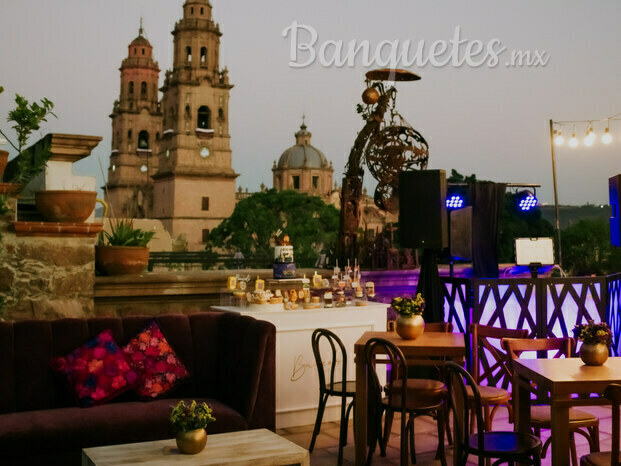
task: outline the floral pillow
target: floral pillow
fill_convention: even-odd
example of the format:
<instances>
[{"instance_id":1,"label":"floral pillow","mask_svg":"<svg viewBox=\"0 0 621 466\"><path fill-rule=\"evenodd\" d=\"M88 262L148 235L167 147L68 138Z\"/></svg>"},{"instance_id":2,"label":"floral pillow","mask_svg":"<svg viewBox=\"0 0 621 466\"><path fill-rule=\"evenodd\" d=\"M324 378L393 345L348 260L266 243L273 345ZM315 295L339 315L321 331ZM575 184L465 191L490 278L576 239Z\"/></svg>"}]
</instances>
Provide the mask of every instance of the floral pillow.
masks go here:
<instances>
[{"instance_id":1,"label":"floral pillow","mask_svg":"<svg viewBox=\"0 0 621 466\"><path fill-rule=\"evenodd\" d=\"M180 381L188 377L189 373L167 341L156 321L150 321L145 328L122 349L133 368L140 374L140 381L135 388L140 397L148 399L154 399L167 393Z\"/></svg>"},{"instance_id":2,"label":"floral pillow","mask_svg":"<svg viewBox=\"0 0 621 466\"><path fill-rule=\"evenodd\" d=\"M139 379L137 371L130 366L126 357L114 340L110 330L105 330L92 340L81 346L65 356L53 358L50 363L53 370L63 377L81 407L87 407L105 403L135 385Z\"/></svg>"}]
</instances>

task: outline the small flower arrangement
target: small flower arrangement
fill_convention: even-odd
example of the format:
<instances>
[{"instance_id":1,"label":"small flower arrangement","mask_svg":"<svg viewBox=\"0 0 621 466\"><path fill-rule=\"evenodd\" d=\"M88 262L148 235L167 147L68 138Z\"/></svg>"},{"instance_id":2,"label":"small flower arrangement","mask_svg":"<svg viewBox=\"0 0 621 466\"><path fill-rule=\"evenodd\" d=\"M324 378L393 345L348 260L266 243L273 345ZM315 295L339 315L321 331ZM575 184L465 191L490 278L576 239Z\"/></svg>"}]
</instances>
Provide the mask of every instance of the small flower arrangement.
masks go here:
<instances>
[{"instance_id":1,"label":"small flower arrangement","mask_svg":"<svg viewBox=\"0 0 621 466\"><path fill-rule=\"evenodd\" d=\"M174 428L178 432L186 432L199 429L203 429L210 423L216 421L215 417L212 416L212 410L205 402L198 404L195 400L188 406L182 399L172 410L170 417L170 420Z\"/></svg>"},{"instance_id":2,"label":"small flower arrangement","mask_svg":"<svg viewBox=\"0 0 621 466\"><path fill-rule=\"evenodd\" d=\"M416 315L422 315L425 307L425 300L419 292L415 297L410 298L406 297L397 297L392 300L391 305L394 310L400 315L404 317L410 317Z\"/></svg>"},{"instance_id":3,"label":"small flower arrangement","mask_svg":"<svg viewBox=\"0 0 621 466\"><path fill-rule=\"evenodd\" d=\"M595 344L602 343L608 346L612 345L612 332L608 325L604 322L596 323L592 320L589 320L587 324L582 324L574 326L574 337L582 341L586 344Z\"/></svg>"}]
</instances>

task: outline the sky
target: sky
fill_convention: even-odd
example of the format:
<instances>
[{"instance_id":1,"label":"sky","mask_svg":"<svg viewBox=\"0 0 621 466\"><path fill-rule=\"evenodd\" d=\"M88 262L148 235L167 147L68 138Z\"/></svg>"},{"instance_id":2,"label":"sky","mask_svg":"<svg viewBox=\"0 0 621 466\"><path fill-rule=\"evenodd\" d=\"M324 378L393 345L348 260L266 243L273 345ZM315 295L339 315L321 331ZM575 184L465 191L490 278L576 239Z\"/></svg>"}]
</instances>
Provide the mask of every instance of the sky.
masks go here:
<instances>
[{"instance_id":1,"label":"sky","mask_svg":"<svg viewBox=\"0 0 621 466\"><path fill-rule=\"evenodd\" d=\"M372 52L385 40L401 46L410 40L412 53L424 40L423 59L437 40L450 44L458 27L466 47L476 50L475 41L508 49L499 56L498 64L442 63L452 49L434 61L418 60L406 68L422 77L421 81L398 83L397 109L430 143L429 169L453 170L498 182L542 184L536 194L542 203L554 203L549 128L549 121L601 120L621 112L620 0L514 0L500 2L496 0L304 0L212 0L214 18L223 33L220 55L221 67L227 66L233 88L229 107L233 167L240 175L237 185L255 192L262 183L272 187L272 164L293 142L304 113L314 143L335 165L335 180L340 180L353 141L364 124L355 110L365 86L364 75L370 69L384 67L371 55L370 65L359 55L351 66L334 66L335 43L368 42ZM0 24L0 83L6 90L0 97L0 128L11 132L4 116L14 105L15 92L32 100L46 97L53 101L58 119L51 119L31 142L51 131L102 136L103 140L90 157L76 164L75 173L98 176L98 186L104 185L98 159L106 169L109 164L112 104L119 94L120 66L130 42L137 36L140 16L162 72L172 67L172 35L174 24L182 15L183 0L3 0ZM599 140L606 123L593 123L598 139L591 148L582 144L588 124L575 125L580 144L573 150L565 144L556 150L559 203L564 204L608 204L608 178L621 172L621 120L609 124L614 141L605 147ZM295 22L318 33L313 50L318 58L308 66L310 52L298 52L297 68L291 64L292 33L283 38L283 32ZM534 66L506 66L513 50L539 52L541 60ZM300 30L298 45L308 45L310 34ZM368 172L364 183L371 191L376 184ZM562 127L567 140L574 127ZM379 61L390 54L386 45ZM326 51L323 65L318 59Z\"/></svg>"}]
</instances>

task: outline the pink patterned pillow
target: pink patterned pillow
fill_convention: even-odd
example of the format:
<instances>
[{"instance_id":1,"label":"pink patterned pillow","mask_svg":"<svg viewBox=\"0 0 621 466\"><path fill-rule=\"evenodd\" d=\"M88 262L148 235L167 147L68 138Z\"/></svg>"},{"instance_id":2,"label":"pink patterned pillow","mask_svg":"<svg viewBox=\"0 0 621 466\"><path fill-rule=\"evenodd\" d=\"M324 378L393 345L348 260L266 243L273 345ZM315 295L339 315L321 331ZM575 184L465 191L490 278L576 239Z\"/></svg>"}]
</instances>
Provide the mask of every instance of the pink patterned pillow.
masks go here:
<instances>
[{"instance_id":1,"label":"pink patterned pillow","mask_svg":"<svg viewBox=\"0 0 621 466\"><path fill-rule=\"evenodd\" d=\"M133 368L140 374L140 381L136 387L138 395L147 399L154 399L170 391L177 383L190 375L185 367L168 343L156 321L152 321L122 349Z\"/></svg>"},{"instance_id":2,"label":"pink patterned pillow","mask_svg":"<svg viewBox=\"0 0 621 466\"><path fill-rule=\"evenodd\" d=\"M124 354L114 340L110 330L105 330L92 340L81 346L65 356L52 358L51 363L52 369L63 377L80 406L87 407L105 403L133 386L138 380L138 374L129 364Z\"/></svg>"}]
</instances>

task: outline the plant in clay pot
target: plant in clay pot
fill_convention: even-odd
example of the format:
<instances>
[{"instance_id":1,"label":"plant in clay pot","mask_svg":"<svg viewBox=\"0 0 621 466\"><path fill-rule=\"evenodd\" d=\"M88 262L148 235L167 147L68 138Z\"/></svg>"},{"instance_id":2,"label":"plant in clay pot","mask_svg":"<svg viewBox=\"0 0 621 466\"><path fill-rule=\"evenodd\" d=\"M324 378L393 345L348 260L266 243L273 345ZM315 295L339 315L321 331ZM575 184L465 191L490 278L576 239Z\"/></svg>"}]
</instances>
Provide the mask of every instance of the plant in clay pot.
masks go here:
<instances>
[{"instance_id":1,"label":"plant in clay pot","mask_svg":"<svg viewBox=\"0 0 621 466\"><path fill-rule=\"evenodd\" d=\"M110 232L104 231L100 234L99 242L96 248L96 265L98 270L107 275L129 275L141 273L148 266L149 252L148 244L156 233L133 227L133 221L129 219L111 219L110 226Z\"/></svg>"},{"instance_id":2,"label":"plant in clay pot","mask_svg":"<svg viewBox=\"0 0 621 466\"><path fill-rule=\"evenodd\" d=\"M424 321L422 316L425 306L425 300L419 292L415 297L411 298L407 297L397 297L392 300L391 306L398 314L396 322L396 330L400 337L404 339L416 339L424 332Z\"/></svg>"},{"instance_id":3,"label":"plant in clay pot","mask_svg":"<svg viewBox=\"0 0 621 466\"><path fill-rule=\"evenodd\" d=\"M176 432L176 440L179 450L187 454L197 454L203 450L207 441L207 434L205 429L208 424L217 420L212 415L212 409L204 402L199 404L193 400L189 406L182 400L172 409L170 420Z\"/></svg>"},{"instance_id":4,"label":"plant in clay pot","mask_svg":"<svg viewBox=\"0 0 621 466\"><path fill-rule=\"evenodd\" d=\"M599 366L604 364L608 358L609 354L609 348L612 343L612 333L608 325L604 322L596 323L590 319L587 324L576 325L574 329L574 337L583 342L579 353L581 358L586 365Z\"/></svg>"}]
</instances>

